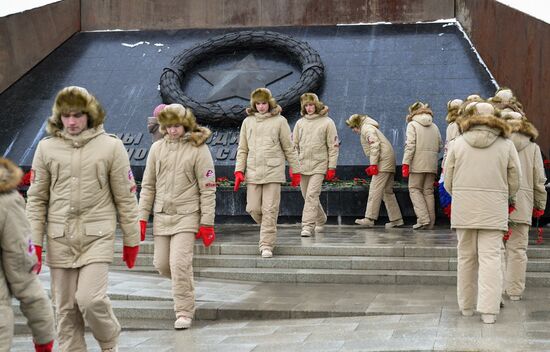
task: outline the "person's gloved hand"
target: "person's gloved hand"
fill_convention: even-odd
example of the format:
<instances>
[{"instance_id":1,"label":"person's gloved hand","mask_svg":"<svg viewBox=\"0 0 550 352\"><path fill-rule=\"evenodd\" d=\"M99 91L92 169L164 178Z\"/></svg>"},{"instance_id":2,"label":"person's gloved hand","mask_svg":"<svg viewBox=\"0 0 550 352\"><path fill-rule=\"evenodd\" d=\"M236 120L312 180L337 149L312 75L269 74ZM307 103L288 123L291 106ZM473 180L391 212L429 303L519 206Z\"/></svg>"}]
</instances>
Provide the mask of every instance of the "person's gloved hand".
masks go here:
<instances>
[{"instance_id":1,"label":"person's gloved hand","mask_svg":"<svg viewBox=\"0 0 550 352\"><path fill-rule=\"evenodd\" d=\"M33 271L37 273L35 274L39 274L41 272L42 262L42 246L35 245L34 247L37 258L37 263L34 268Z\"/></svg>"},{"instance_id":2,"label":"person's gloved hand","mask_svg":"<svg viewBox=\"0 0 550 352\"><path fill-rule=\"evenodd\" d=\"M133 268L139 251L139 245L137 246L131 247L127 246L123 246L123 260L126 264L129 269Z\"/></svg>"},{"instance_id":3,"label":"person's gloved hand","mask_svg":"<svg viewBox=\"0 0 550 352\"><path fill-rule=\"evenodd\" d=\"M38 344L34 343L35 352L52 352L53 350L54 340L51 341L45 344Z\"/></svg>"},{"instance_id":4,"label":"person's gloved hand","mask_svg":"<svg viewBox=\"0 0 550 352\"><path fill-rule=\"evenodd\" d=\"M147 221L145 220L139 220L140 225L140 229L141 241L144 241L145 239L146 233Z\"/></svg>"},{"instance_id":5,"label":"person's gloved hand","mask_svg":"<svg viewBox=\"0 0 550 352\"><path fill-rule=\"evenodd\" d=\"M369 176L377 175L379 173L377 165L371 165L365 169L366 174Z\"/></svg>"},{"instance_id":6,"label":"person's gloved hand","mask_svg":"<svg viewBox=\"0 0 550 352\"><path fill-rule=\"evenodd\" d=\"M408 178L410 173L409 169L409 165L407 164L403 164L402 167L402 177L407 178Z\"/></svg>"},{"instance_id":7,"label":"person's gloved hand","mask_svg":"<svg viewBox=\"0 0 550 352\"><path fill-rule=\"evenodd\" d=\"M237 171L235 172L234 173L235 179L234 192L236 192L239 190L240 184L240 183L245 181L245 177L242 171Z\"/></svg>"},{"instance_id":8,"label":"person's gloved hand","mask_svg":"<svg viewBox=\"0 0 550 352\"><path fill-rule=\"evenodd\" d=\"M215 234L213 226L207 226L201 225L199 228L198 232L196 234L196 239L202 238L205 247L208 247L214 242L215 238Z\"/></svg>"},{"instance_id":9,"label":"person's gloved hand","mask_svg":"<svg viewBox=\"0 0 550 352\"><path fill-rule=\"evenodd\" d=\"M336 169L328 169L325 176L325 180L330 181L334 180L334 179L336 176Z\"/></svg>"},{"instance_id":10,"label":"person's gloved hand","mask_svg":"<svg viewBox=\"0 0 550 352\"><path fill-rule=\"evenodd\" d=\"M544 214L544 209L539 209L533 208L532 215L535 218L539 218L543 216Z\"/></svg>"},{"instance_id":11,"label":"person's gloved hand","mask_svg":"<svg viewBox=\"0 0 550 352\"><path fill-rule=\"evenodd\" d=\"M508 210L508 214L510 214L514 211L516 210L515 205L516 204L509 204Z\"/></svg>"},{"instance_id":12,"label":"person's gloved hand","mask_svg":"<svg viewBox=\"0 0 550 352\"><path fill-rule=\"evenodd\" d=\"M300 184L301 180L301 174L295 174L293 173L291 177L291 185L292 187L296 187Z\"/></svg>"}]
</instances>

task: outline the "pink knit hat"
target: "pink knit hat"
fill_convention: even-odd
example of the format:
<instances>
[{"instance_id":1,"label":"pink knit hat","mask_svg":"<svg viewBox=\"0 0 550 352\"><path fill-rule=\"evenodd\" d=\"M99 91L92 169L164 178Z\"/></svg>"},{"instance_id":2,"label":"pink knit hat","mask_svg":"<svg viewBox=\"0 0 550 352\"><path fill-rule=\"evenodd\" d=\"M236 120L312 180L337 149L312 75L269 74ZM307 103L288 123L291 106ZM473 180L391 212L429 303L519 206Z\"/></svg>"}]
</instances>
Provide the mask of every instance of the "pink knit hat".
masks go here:
<instances>
[{"instance_id":1,"label":"pink knit hat","mask_svg":"<svg viewBox=\"0 0 550 352\"><path fill-rule=\"evenodd\" d=\"M153 114L154 117L158 117L159 113L168 105L165 104L161 104L159 105L154 109Z\"/></svg>"}]
</instances>

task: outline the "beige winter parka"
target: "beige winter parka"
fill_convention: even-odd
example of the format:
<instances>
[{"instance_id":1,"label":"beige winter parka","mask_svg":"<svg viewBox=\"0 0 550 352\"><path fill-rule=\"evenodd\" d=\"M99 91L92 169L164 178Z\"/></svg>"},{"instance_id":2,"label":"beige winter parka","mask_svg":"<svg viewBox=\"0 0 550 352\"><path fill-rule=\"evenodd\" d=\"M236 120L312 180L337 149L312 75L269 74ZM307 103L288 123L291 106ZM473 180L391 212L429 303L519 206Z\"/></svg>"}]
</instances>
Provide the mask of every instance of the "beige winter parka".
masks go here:
<instances>
[{"instance_id":1,"label":"beige winter parka","mask_svg":"<svg viewBox=\"0 0 550 352\"><path fill-rule=\"evenodd\" d=\"M37 262L36 255L31 241L29 224L25 216L25 203L23 197L15 190L22 176L21 170L8 160L0 158L0 318L0 336L6 337L1 331L5 329L12 330L12 326L2 326L6 324L13 325L12 312L12 294L20 301L21 310L27 319L33 335L34 341L39 344L43 344L53 340L55 336L53 311L49 300L36 274L32 271ZM8 344L10 341L2 340L0 344Z\"/></svg>"},{"instance_id":2,"label":"beige winter parka","mask_svg":"<svg viewBox=\"0 0 550 352\"><path fill-rule=\"evenodd\" d=\"M32 163L34 178L28 191L27 215L31 224L33 242L37 245L43 246L44 234L47 234L47 263L52 268L77 268L95 262L113 262L115 233L117 219L123 234L123 245L133 247L139 245L139 228L135 181L131 170L127 153L121 140L115 136L105 133L102 125L87 129L75 136L62 131L53 121L48 121L50 135L39 142Z\"/></svg>"},{"instance_id":3,"label":"beige winter parka","mask_svg":"<svg viewBox=\"0 0 550 352\"><path fill-rule=\"evenodd\" d=\"M442 139L438 127L433 123L431 111L425 111L421 109L407 117L406 141L403 159L403 164L409 165L411 173L437 173L439 151L442 149Z\"/></svg>"},{"instance_id":4,"label":"beige winter parka","mask_svg":"<svg viewBox=\"0 0 550 352\"><path fill-rule=\"evenodd\" d=\"M396 163L394 151L392 145L379 129L379 125L378 122L368 116L363 116L363 120L360 129L360 139L365 155L369 157L370 161L370 165L377 165L379 172L384 172L395 173L395 163Z\"/></svg>"},{"instance_id":5,"label":"beige winter parka","mask_svg":"<svg viewBox=\"0 0 550 352\"><path fill-rule=\"evenodd\" d=\"M297 154L293 147L291 136L290 128L286 119L280 113L282 109L278 105L269 112L264 114L256 113L251 114L250 108L246 110L250 115L243 121L240 132L235 171L239 171L245 173L246 182L254 184L281 183L286 182L285 173L285 159L287 160L294 173L301 174L301 170Z\"/></svg>"},{"instance_id":6,"label":"beige winter parka","mask_svg":"<svg viewBox=\"0 0 550 352\"><path fill-rule=\"evenodd\" d=\"M301 174L307 175L320 174L325 174L328 169L336 169L339 152L339 142L336 127L333 120L327 116L328 110L326 106L317 114L305 115L297 122L292 133L294 145L297 152L301 168Z\"/></svg>"},{"instance_id":7,"label":"beige winter parka","mask_svg":"<svg viewBox=\"0 0 550 352\"><path fill-rule=\"evenodd\" d=\"M444 182L444 187L452 196L452 206L451 227L467 229L489 229L507 231L508 227L508 207L510 199L514 197L519 188L521 173L519 157L512 141L508 139L510 129L503 120L491 115L476 115L460 121L460 126L463 134L450 143L445 165Z\"/></svg>"},{"instance_id":8,"label":"beige winter parka","mask_svg":"<svg viewBox=\"0 0 550 352\"><path fill-rule=\"evenodd\" d=\"M544 185L546 180L543 162L539 146L534 142L538 135L536 128L529 122L525 120L507 120L507 122L512 128L512 132L511 139L518 153L521 166L522 175L519 189L516 196L515 211L510 214L510 219L515 222L531 225L532 219L532 211L533 207L537 209L546 209L547 194Z\"/></svg>"},{"instance_id":9,"label":"beige winter parka","mask_svg":"<svg viewBox=\"0 0 550 352\"><path fill-rule=\"evenodd\" d=\"M170 139L168 135L151 146L142 182L139 206L140 220L148 220L152 209L154 213L154 235L172 235L183 232L197 232L200 225L214 226L216 195L216 184L213 160L209 148L205 143L211 133L209 129L199 126L197 131L191 133L187 132L180 138L176 140Z\"/></svg>"}]
</instances>

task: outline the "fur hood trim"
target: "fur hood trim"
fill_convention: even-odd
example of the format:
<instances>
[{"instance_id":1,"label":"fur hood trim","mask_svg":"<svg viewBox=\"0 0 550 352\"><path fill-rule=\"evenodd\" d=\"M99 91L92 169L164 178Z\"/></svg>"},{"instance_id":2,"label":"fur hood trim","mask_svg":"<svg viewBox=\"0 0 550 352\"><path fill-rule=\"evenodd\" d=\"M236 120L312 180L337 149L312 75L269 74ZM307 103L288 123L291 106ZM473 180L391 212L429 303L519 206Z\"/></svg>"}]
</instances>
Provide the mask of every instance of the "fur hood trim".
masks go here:
<instances>
[{"instance_id":1,"label":"fur hood trim","mask_svg":"<svg viewBox=\"0 0 550 352\"><path fill-rule=\"evenodd\" d=\"M196 130L190 133L189 134L189 140L192 145L196 147L197 147L205 143L212 133L210 129L206 128L207 127L198 126Z\"/></svg>"},{"instance_id":2,"label":"fur hood trim","mask_svg":"<svg viewBox=\"0 0 550 352\"><path fill-rule=\"evenodd\" d=\"M19 167L9 160L4 158L0 158L0 193L8 192L16 189L20 182L23 175L22 171Z\"/></svg>"},{"instance_id":3,"label":"fur hood trim","mask_svg":"<svg viewBox=\"0 0 550 352\"><path fill-rule=\"evenodd\" d=\"M372 125L378 128L379 126L378 122L369 116L368 115L354 114L353 114L345 121L346 125L350 128L361 128L365 123L368 124Z\"/></svg>"},{"instance_id":4,"label":"fur hood trim","mask_svg":"<svg viewBox=\"0 0 550 352\"><path fill-rule=\"evenodd\" d=\"M97 99L84 88L76 86L69 86L58 92L52 110L52 115L48 118L46 130L50 135L55 136L58 132L63 130L63 126L60 115L72 112L80 112L85 113L88 117L88 128L95 128L103 124L105 117L105 112Z\"/></svg>"},{"instance_id":5,"label":"fur hood trim","mask_svg":"<svg viewBox=\"0 0 550 352\"><path fill-rule=\"evenodd\" d=\"M533 142L538 138L539 133L535 126L531 123L525 120L513 119L508 119L504 120L510 125L512 132L516 133L520 133L530 138L530 141Z\"/></svg>"},{"instance_id":6,"label":"fur hood trim","mask_svg":"<svg viewBox=\"0 0 550 352\"><path fill-rule=\"evenodd\" d=\"M473 127L478 126L485 126L499 131L499 135L505 138L509 138L511 134L511 127L503 120L499 118L492 115L474 115L464 119L459 119L457 122L462 132L465 133L472 129Z\"/></svg>"},{"instance_id":7,"label":"fur hood trim","mask_svg":"<svg viewBox=\"0 0 550 352\"><path fill-rule=\"evenodd\" d=\"M193 146L198 147L205 143L208 139L212 133L210 129L206 128L207 127L198 126L196 130L192 132L186 132L183 136L176 140L172 140L168 134L164 135L164 140L170 143L187 142L192 144Z\"/></svg>"},{"instance_id":8,"label":"fur hood trim","mask_svg":"<svg viewBox=\"0 0 550 352\"><path fill-rule=\"evenodd\" d=\"M265 115L270 114L268 115L275 116L280 115L282 111L282 109L279 104L274 107L268 113L264 114L260 114L257 110L249 108L246 109L246 111L247 115L252 116L257 114L260 115Z\"/></svg>"},{"instance_id":9,"label":"fur hood trim","mask_svg":"<svg viewBox=\"0 0 550 352\"><path fill-rule=\"evenodd\" d=\"M406 120L407 123L412 121L414 116L422 114L427 114L433 117L433 113L432 111L426 103L426 107L421 107L411 112L407 115Z\"/></svg>"},{"instance_id":10,"label":"fur hood trim","mask_svg":"<svg viewBox=\"0 0 550 352\"><path fill-rule=\"evenodd\" d=\"M446 119L447 123L451 123L456 121L456 120L459 116L459 112L460 108L463 103L464 102L460 99L455 99L448 102L447 107L448 112L446 116Z\"/></svg>"}]
</instances>

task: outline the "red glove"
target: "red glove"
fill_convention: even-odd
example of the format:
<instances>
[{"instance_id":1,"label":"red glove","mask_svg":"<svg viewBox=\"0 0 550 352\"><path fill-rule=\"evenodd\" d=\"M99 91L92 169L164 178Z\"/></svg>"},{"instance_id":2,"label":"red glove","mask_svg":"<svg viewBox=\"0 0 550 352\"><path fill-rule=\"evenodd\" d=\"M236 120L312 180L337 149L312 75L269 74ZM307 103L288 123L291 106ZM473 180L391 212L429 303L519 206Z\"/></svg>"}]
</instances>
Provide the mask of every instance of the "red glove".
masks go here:
<instances>
[{"instance_id":1,"label":"red glove","mask_svg":"<svg viewBox=\"0 0 550 352\"><path fill-rule=\"evenodd\" d=\"M127 246L123 246L123 261L126 262L127 267L130 269L134 267L135 263L139 250L139 245L137 246L131 247Z\"/></svg>"},{"instance_id":2,"label":"red glove","mask_svg":"<svg viewBox=\"0 0 550 352\"><path fill-rule=\"evenodd\" d=\"M53 348L54 340L51 341L45 344L38 344L34 343L34 347L36 352L52 352L53 350Z\"/></svg>"},{"instance_id":3,"label":"red glove","mask_svg":"<svg viewBox=\"0 0 550 352\"><path fill-rule=\"evenodd\" d=\"M377 165L371 165L365 169L366 174L369 176L377 175L379 173Z\"/></svg>"},{"instance_id":4,"label":"red glove","mask_svg":"<svg viewBox=\"0 0 550 352\"><path fill-rule=\"evenodd\" d=\"M141 241L144 241L145 239L146 233L147 221L145 220L139 220L140 226Z\"/></svg>"},{"instance_id":5,"label":"red glove","mask_svg":"<svg viewBox=\"0 0 550 352\"><path fill-rule=\"evenodd\" d=\"M409 169L409 165L407 164L403 164L402 167L402 175L404 178L408 178L410 173Z\"/></svg>"},{"instance_id":6,"label":"red glove","mask_svg":"<svg viewBox=\"0 0 550 352\"><path fill-rule=\"evenodd\" d=\"M234 173L235 179L234 192L237 192L240 186L240 183L245 181L245 177L242 171L237 171L235 172Z\"/></svg>"},{"instance_id":7,"label":"red glove","mask_svg":"<svg viewBox=\"0 0 550 352\"><path fill-rule=\"evenodd\" d=\"M513 204L509 204L508 213L510 214L514 211L516 210L515 205Z\"/></svg>"},{"instance_id":8,"label":"red glove","mask_svg":"<svg viewBox=\"0 0 550 352\"><path fill-rule=\"evenodd\" d=\"M33 270L38 274L41 272L42 262L42 246L38 246L36 245L34 246L37 259L37 263L34 268Z\"/></svg>"},{"instance_id":9,"label":"red glove","mask_svg":"<svg viewBox=\"0 0 550 352\"><path fill-rule=\"evenodd\" d=\"M25 173L21 180L19 184L19 186L29 186L31 182L32 175L32 171L27 171L29 172Z\"/></svg>"},{"instance_id":10,"label":"red glove","mask_svg":"<svg viewBox=\"0 0 550 352\"><path fill-rule=\"evenodd\" d=\"M301 174L292 174L291 179L291 185L292 187L296 187L300 184L301 180Z\"/></svg>"},{"instance_id":11,"label":"red glove","mask_svg":"<svg viewBox=\"0 0 550 352\"><path fill-rule=\"evenodd\" d=\"M539 218L543 216L544 214L544 209L539 209L533 208L532 215L535 218Z\"/></svg>"},{"instance_id":12,"label":"red glove","mask_svg":"<svg viewBox=\"0 0 550 352\"><path fill-rule=\"evenodd\" d=\"M196 239L202 238L205 247L208 247L214 242L215 238L215 234L213 226L204 226L200 225L199 230L196 235Z\"/></svg>"},{"instance_id":13,"label":"red glove","mask_svg":"<svg viewBox=\"0 0 550 352\"><path fill-rule=\"evenodd\" d=\"M336 170L334 169L328 169L325 176L325 180L330 181L332 181L336 176Z\"/></svg>"}]
</instances>

